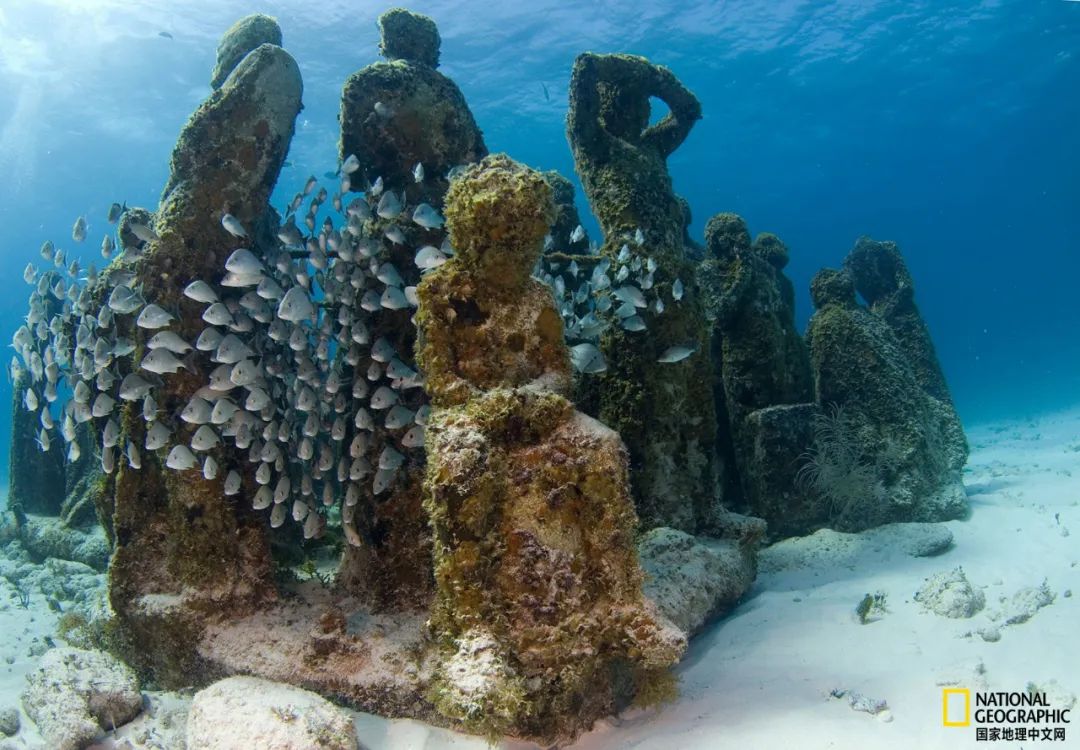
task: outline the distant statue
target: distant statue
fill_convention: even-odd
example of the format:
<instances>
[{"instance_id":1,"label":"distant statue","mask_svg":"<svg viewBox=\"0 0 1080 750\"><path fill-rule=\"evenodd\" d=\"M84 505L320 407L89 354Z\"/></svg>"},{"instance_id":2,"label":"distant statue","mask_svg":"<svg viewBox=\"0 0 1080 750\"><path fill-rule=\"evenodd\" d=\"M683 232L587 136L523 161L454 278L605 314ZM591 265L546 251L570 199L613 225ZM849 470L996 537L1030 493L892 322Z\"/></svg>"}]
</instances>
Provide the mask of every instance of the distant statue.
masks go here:
<instances>
[{"instance_id":1,"label":"distant statue","mask_svg":"<svg viewBox=\"0 0 1080 750\"><path fill-rule=\"evenodd\" d=\"M605 236L599 253L615 260L625 244L656 263L653 288L664 301L665 311L641 310L645 330L632 332L613 325L600 341L608 371L582 380L576 399L581 407L618 431L629 448L636 505L645 527L664 525L691 532L705 530L719 509L722 481L716 458L711 361L708 354L709 333L685 250L686 207L673 190L665 159L682 143L702 113L697 99L669 70L638 56L586 54L579 55L572 74L567 128L578 174ZM675 365L657 362L671 346L689 347L694 354ZM650 99L654 97L666 103L671 111L650 127Z\"/></svg>"}]
</instances>

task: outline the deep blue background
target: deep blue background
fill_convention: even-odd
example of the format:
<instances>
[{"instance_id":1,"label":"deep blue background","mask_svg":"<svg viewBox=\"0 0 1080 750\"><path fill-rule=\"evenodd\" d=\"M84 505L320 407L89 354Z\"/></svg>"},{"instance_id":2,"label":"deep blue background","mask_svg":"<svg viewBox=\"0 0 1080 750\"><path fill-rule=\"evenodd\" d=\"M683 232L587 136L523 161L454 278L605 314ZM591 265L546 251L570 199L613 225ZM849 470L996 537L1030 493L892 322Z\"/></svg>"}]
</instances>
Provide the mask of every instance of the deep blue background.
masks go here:
<instances>
[{"instance_id":1,"label":"deep blue background","mask_svg":"<svg viewBox=\"0 0 1080 750\"><path fill-rule=\"evenodd\" d=\"M564 133L566 86L574 56L583 50L634 52L670 66L702 101L705 117L670 162L677 190L692 202L698 237L708 216L723 209L740 212L755 232L774 231L790 244L801 326L810 314L806 285L818 267L838 264L860 234L899 241L916 280L918 298L965 421L1028 415L1076 403L1080 367L1079 214L1080 3L1063 0L1000 0L984 2L824 1L657 3L536 2L518 10L494 3L441 1L410 6L435 17L443 36L443 72L454 78L467 96L492 151L504 150L535 167L574 171ZM336 115L341 84L349 73L377 59L375 17L389 5L348 2L120 2L116 0L8 0L0 8L0 261L0 328L8 337L26 311L22 269L46 237L71 250L70 226L79 213L90 219L90 238L79 251L85 261L96 259L109 203L116 199L153 208L166 178L170 149L186 118L207 92L217 39L235 18L257 10L277 15L305 77L305 106L278 196L291 196L308 175L336 168ZM0 389L0 444L6 452L11 391Z\"/></svg>"}]
</instances>

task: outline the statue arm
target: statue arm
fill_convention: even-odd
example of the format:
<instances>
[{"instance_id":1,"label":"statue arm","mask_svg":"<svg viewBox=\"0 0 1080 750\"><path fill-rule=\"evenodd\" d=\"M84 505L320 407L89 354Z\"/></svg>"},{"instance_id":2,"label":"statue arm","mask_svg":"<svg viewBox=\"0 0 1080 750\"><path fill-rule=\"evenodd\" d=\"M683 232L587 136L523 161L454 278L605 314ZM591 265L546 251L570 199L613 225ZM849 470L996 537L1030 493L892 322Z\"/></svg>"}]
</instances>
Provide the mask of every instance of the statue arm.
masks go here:
<instances>
[{"instance_id":1,"label":"statue arm","mask_svg":"<svg viewBox=\"0 0 1080 750\"><path fill-rule=\"evenodd\" d=\"M569 87L570 104L567 122L571 144L589 144L592 150L598 145L606 145L611 137L602 126L600 120L599 81L605 77L607 56L602 56L591 53L582 53L575 61Z\"/></svg>"},{"instance_id":2,"label":"statue arm","mask_svg":"<svg viewBox=\"0 0 1080 750\"><path fill-rule=\"evenodd\" d=\"M650 65L651 73L649 81L651 94L668 105L670 112L658 123L646 129L642 138L644 142L657 150L666 157L678 148L686 138L693 126L702 116L700 103L694 94L680 82L670 70L662 66Z\"/></svg>"}]
</instances>

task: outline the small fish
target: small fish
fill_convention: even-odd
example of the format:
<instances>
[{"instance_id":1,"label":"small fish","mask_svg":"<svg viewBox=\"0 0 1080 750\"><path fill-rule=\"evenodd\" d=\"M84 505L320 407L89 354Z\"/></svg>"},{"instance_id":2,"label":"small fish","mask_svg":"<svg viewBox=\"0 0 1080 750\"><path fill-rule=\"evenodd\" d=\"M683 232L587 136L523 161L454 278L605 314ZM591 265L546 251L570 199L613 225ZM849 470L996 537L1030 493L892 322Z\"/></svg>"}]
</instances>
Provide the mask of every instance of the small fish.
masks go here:
<instances>
[{"instance_id":1,"label":"small fish","mask_svg":"<svg viewBox=\"0 0 1080 750\"><path fill-rule=\"evenodd\" d=\"M207 282L200 280L196 280L187 285L183 292L184 296L197 302L208 304L212 304L219 301L219 297L212 287Z\"/></svg>"},{"instance_id":2,"label":"small fish","mask_svg":"<svg viewBox=\"0 0 1080 750\"><path fill-rule=\"evenodd\" d=\"M360 163L358 158L354 154L350 154L344 161L341 166L341 174L350 175L356 172L360 167Z\"/></svg>"},{"instance_id":3,"label":"small fish","mask_svg":"<svg viewBox=\"0 0 1080 750\"><path fill-rule=\"evenodd\" d=\"M198 468L199 464L198 460L192 452L187 446L181 444L173 447L168 455L166 462L166 466L171 469L178 470L188 470Z\"/></svg>"},{"instance_id":4,"label":"small fish","mask_svg":"<svg viewBox=\"0 0 1080 750\"><path fill-rule=\"evenodd\" d=\"M219 468L218 464L212 456L206 456L203 465L203 475L206 480L212 480L217 477Z\"/></svg>"},{"instance_id":5,"label":"small fish","mask_svg":"<svg viewBox=\"0 0 1080 750\"><path fill-rule=\"evenodd\" d=\"M101 462L102 470L107 474L111 474L115 469L115 451L111 448L103 449L101 453Z\"/></svg>"},{"instance_id":6,"label":"small fish","mask_svg":"<svg viewBox=\"0 0 1080 750\"><path fill-rule=\"evenodd\" d=\"M212 449L221 443L220 438L210 425L202 424L196 431L191 440L190 446L194 451L204 452Z\"/></svg>"},{"instance_id":7,"label":"small fish","mask_svg":"<svg viewBox=\"0 0 1080 750\"><path fill-rule=\"evenodd\" d=\"M407 448L414 448L423 447L425 440L425 426L418 424L408 430L402 438L402 445Z\"/></svg>"},{"instance_id":8,"label":"small fish","mask_svg":"<svg viewBox=\"0 0 1080 750\"><path fill-rule=\"evenodd\" d=\"M142 414L145 422L151 422L155 420L157 416L158 408L157 403L149 393L143 398Z\"/></svg>"},{"instance_id":9,"label":"small fish","mask_svg":"<svg viewBox=\"0 0 1080 750\"><path fill-rule=\"evenodd\" d=\"M142 242L158 241L160 238L154 230L145 224L137 222L132 222L128 224L129 230Z\"/></svg>"},{"instance_id":10,"label":"small fish","mask_svg":"<svg viewBox=\"0 0 1080 750\"><path fill-rule=\"evenodd\" d=\"M550 97L548 89L546 85L542 81L540 85L541 85L544 96L546 102L550 102Z\"/></svg>"},{"instance_id":11,"label":"small fish","mask_svg":"<svg viewBox=\"0 0 1080 750\"><path fill-rule=\"evenodd\" d=\"M416 183L420 183L423 182L425 175L423 164L419 161L414 167L412 171L413 178Z\"/></svg>"},{"instance_id":12,"label":"small fish","mask_svg":"<svg viewBox=\"0 0 1080 750\"><path fill-rule=\"evenodd\" d=\"M41 257L48 262L53 262L56 252L54 244L50 241L46 240L42 245L40 249Z\"/></svg>"},{"instance_id":13,"label":"small fish","mask_svg":"<svg viewBox=\"0 0 1080 750\"><path fill-rule=\"evenodd\" d=\"M417 267L423 270L428 270L439 266L446 262L448 258L436 247L429 245L421 248L416 254L414 261Z\"/></svg>"},{"instance_id":14,"label":"small fish","mask_svg":"<svg viewBox=\"0 0 1080 750\"><path fill-rule=\"evenodd\" d=\"M248 237L248 233L238 219L230 213L224 213L221 219L221 223L224 229L232 235L238 237L244 238Z\"/></svg>"},{"instance_id":15,"label":"small fish","mask_svg":"<svg viewBox=\"0 0 1080 750\"><path fill-rule=\"evenodd\" d=\"M386 386L380 386L371 397L370 407L377 410L388 409L392 406L398 403L399 397L393 390Z\"/></svg>"},{"instance_id":16,"label":"small fish","mask_svg":"<svg viewBox=\"0 0 1080 750\"><path fill-rule=\"evenodd\" d=\"M230 470L228 473L224 482L224 494L229 496L237 494L241 487L242 479L239 473L234 470Z\"/></svg>"},{"instance_id":17,"label":"small fish","mask_svg":"<svg viewBox=\"0 0 1080 750\"><path fill-rule=\"evenodd\" d=\"M402 245L406 244L407 240L401 229L396 225L391 225L384 230L384 235L396 245Z\"/></svg>"},{"instance_id":18,"label":"small fish","mask_svg":"<svg viewBox=\"0 0 1080 750\"><path fill-rule=\"evenodd\" d=\"M623 319L621 322L622 327L626 330L631 331L638 331L645 330L646 324L640 315L636 314Z\"/></svg>"},{"instance_id":19,"label":"small fish","mask_svg":"<svg viewBox=\"0 0 1080 750\"><path fill-rule=\"evenodd\" d=\"M126 443L125 451L124 452L128 459L129 466L134 469L142 469L141 459L141 455L138 449L132 440L128 439Z\"/></svg>"},{"instance_id":20,"label":"small fish","mask_svg":"<svg viewBox=\"0 0 1080 750\"><path fill-rule=\"evenodd\" d=\"M601 351L594 344L586 342L570 347L571 361L575 369L584 374L596 374L606 371L607 363Z\"/></svg>"},{"instance_id":21,"label":"small fish","mask_svg":"<svg viewBox=\"0 0 1080 750\"><path fill-rule=\"evenodd\" d=\"M126 210L126 204L123 205L113 202L110 207L107 216L107 220L109 224L115 224Z\"/></svg>"},{"instance_id":22,"label":"small fish","mask_svg":"<svg viewBox=\"0 0 1080 750\"><path fill-rule=\"evenodd\" d=\"M166 349L175 354L185 354L191 351L193 347L185 341L176 333L172 331L160 331L151 338L147 344L148 348L152 350L162 348Z\"/></svg>"},{"instance_id":23,"label":"small fish","mask_svg":"<svg viewBox=\"0 0 1080 750\"><path fill-rule=\"evenodd\" d=\"M385 118L389 118L393 116L394 112L393 108L389 105L386 104L381 101L376 101L373 107L376 114L380 117Z\"/></svg>"},{"instance_id":24,"label":"small fish","mask_svg":"<svg viewBox=\"0 0 1080 750\"><path fill-rule=\"evenodd\" d=\"M36 271L33 266L32 263L28 263L24 270L23 277L24 281L28 284L33 284L36 276Z\"/></svg>"},{"instance_id":25,"label":"small fish","mask_svg":"<svg viewBox=\"0 0 1080 750\"><path fill-rule=\"evenodd\" d=\"M581 241L585 238L585 231L579 223L572 232L570 236L570 243L577 243Z\"/></svg>"},{"instance_id":26,"label":"small fish","mask_svg":"<svg viewBox=\"0 0 1080 750\"><path fill-rule=\"evenodd\" d=\"M195 343L195 348L200 351L206 352L215 351L223 339L223 334L215 328L211 327L207 327L200 334Z\"/></svg>"},{"instance_id":27,"label":"small fish","mask_svg":"<svg viewBox=\"0 0 1080 750\"><path fill-rule=\"evenodd\" d=\"M210 305L203 313L202 318L204 321L213 325L233 325L235 321L232 315L224 303L218 302Z\"/></svg>"},{"instance_id":28,"label":"small fish","mask_svg":"<svg viewBox=\"0 0 1080 750\"><path fill-rule=\"evenodd\" d=\"M140 369L156 374L175 374L179 369L190 369L170 351L164 348L158 348L150 351L142 360L139 365Z\"/></svg>"},{"instance_id":29,"label":"small fish","mask_svg":"<svg viewBox=\"0 0 1080 750\"><path fill-rule=\"evenodd\" d=\"M39 401L32 388L28 388L24 394L24 404L27 410L32 412L37 410L39 405Z\"/></svg>"},{"instance_id":30,"label":"small fish","mask_svg":"<svg viewBox=\"0 0 1080 750\"><path fill-rule=\"evenodd\" d=\"M77 242L81 242L85 241L87 234L87 224L85 219L83 216L79 216L74 223L72 231L72 239Z\"/></svg>"},{"instance_id":31,"label":"small fish","mask_svg":"<svg viewBox=\"0 0 1080 750\"><path fill-rule=\"evenodd\" d=\"M429 229L438 229L442 227L444 223L444 219L433 207L426 203L420 203L414 210L412 216L413 222L422 227Z\"/></svg>"},{"instance_id":32,"label":"small fish","mask_svg":"<svg viewBox=\"0 0 1080 750\"><path fill-rule=\"evenodd\" d=\"M109 448L116 446L120 435L120 427L114 419L109 418L106 423L102 431L102 447Z\"/></svg>"},{"instance_id":33,"label":"small fish","mask_svg":"<svg viewBox=\"0 0 1080 750\"><path fill-rule=\"evenodd\" d=\"M639 246L643 245L645 241L644 235L640 227L635 230L634 237L634 242Z\"/></svg>"},{"instance_id":34,"label":"small fish","mask_svg":"<svg viewBox=\"0 0 1080 750\"><path fill-rule=\"evenodd\" d=\"M263 264L249 249L243 248L238 248L230 255L225 264L227 270L240 275L250 276L255 275L262 275L265 271Z\"/></svg>"},{"instance_id":35,"label":"small fish","mask_svg":"<svg viewBox=\"0 0 1080 750\"><path fill-rule=\"evenodd\" d=\"M683 360L695 353L695 349L684 346L673 346L664 351L657 361L660 363L675 363Z\"/></svg>"},{"instance_id":36,"label":"small fish","mask_svg":"<svg viewBox=\"0 0 1080 750\"><path fill-rule=\"evenodd\" d=\"M91 413L94 418L100 418L105 417L111 414L116 402L113 398L106 393L99 393L95 399L91 409Z\"/></svg>"},{"instance_id":37,"label":"small fish","mask_svg":"<svg viewBox=\"0 0 1080 750\"><path fill-rule=\"evenodd\" d=\"M391 220L396 219L402 211L402 204L393 191L388 191L382 194L376 212L380 217Z\"/></svg>"},{"instance_id":38,"label":"small fish","mask_svg":"<svg viewBox=\"0 0 1080 750\"><path fill-rule=\"evenodd\" d=\"M130 373L123 378L119 390L119 395L122 400L129 401L133 401L140 400L148 396L152 384L148 382L134 373Z\"/></svg>"},{"instance_id":39,"label":"small fish","mask_svg":"<svg viewBox=\"0 0 1080 750\"><path fill-rule=\"evenodd\" d=\"M73 463L79 460L81 456L81 449L78 442L70 442L67 455L67 459L69 463Z\"/></svg>"},{"instance_id":40,"label":"small fish","mask_svg":"<svg viewBox=\"0 0 1080 750\"><path fill-rule=\"evenodd\" d=\"M166 326L176 318L161 307L154 304L148 304L142 311L138 317L136 322L137 326L147 329L158 329Z\"/></svg>"},{"instance_id":41,"label":"small fish","mask_svg":"<svg viewBox=\"0 0 1080 750\"><path fill-rule=\"evenodd\" d=\"M680 279L676 279L672 286L672 296L675 301L679 301L683 298L684 294L684 288L683 284Z\"/></svg>"},{"instance_id":42,"label":"small fish","mask_svg":"<svg viewBox=\"0 0 1080 750\"><path fill-rule=\"evenodd\" d=\"M395 286L387 286L379 300L380 307L392 310L406 309L409 305L409 301L403 291L399 288Z\"/></svg>"},{"instance_id":43,"label":"small fish","mask_svg":"<svg viewBox=\"0 0 1080 750\"><path fill-rule=\"evenodd\" d=\"M297 286L289 289L280 302L277 311L277 316L283 320L296 323L301 321L314 319L315 315L315 308L311 300L301 287Z\"/></svg>"},{"instance_id":44,"label":"small fish","mask_svg":"<svg viewBox=\"0 0 1080 750\"><path fill-rule=\"evenodd\" d=\"M146 440L144 443L147 451L157 451L159 447L164 447L172 436L172 432L159 421L154 421L146 432Z\"/></svg>"},{"instance_id":45,"label":"small fish","mask_svg":"<svg viewBox=\"0 0 1080 750\"><path fill-rule=\"evenodd\" d=\"M201 425L208 423L210 420L212 412L212 407L209 402L200 397L195 396L187 404L180 414L180 418L187 423Z\"/></svg>"},{"instance_id":46,"label":"small fish","mask_svg":"<svg viewBox=\"0 0 1080 750\"><path fill-rule=\"evenodd\" d=\"M172 34L170 32L166 31L160 31L157 36L168 39L172 39L174 38Z\"/></svg>"},{"instance_id":47,"label":"small fish","mask_svg":"<svg viewBox=\"0 0 1080 750\"><path fill-rule=\"evenodd\" d=\"M612 293L614 297L625 303L630 304L637 308L647 308L648 304L641 290L632 285L623 285L614 290Z\"/></svg>"}]
</instances>

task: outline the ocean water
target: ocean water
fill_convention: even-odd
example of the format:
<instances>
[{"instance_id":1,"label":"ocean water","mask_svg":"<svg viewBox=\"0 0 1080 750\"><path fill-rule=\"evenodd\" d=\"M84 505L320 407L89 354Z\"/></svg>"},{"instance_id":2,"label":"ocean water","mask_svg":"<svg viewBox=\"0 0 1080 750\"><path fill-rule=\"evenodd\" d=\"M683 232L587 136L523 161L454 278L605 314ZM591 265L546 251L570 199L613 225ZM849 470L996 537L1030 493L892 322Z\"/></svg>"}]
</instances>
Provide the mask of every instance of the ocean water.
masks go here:
<instances>
[{"instance_id":1,"label":"ocean water","mask_svg":"<svg viewBox=\"0 0 1080 750\"><path fill-rule=\"evenodd\" d=\"M556 169L578 184L577 204L587 231L601 237L576 177L565 131L568 80L575 56L584 51L634 53L669 67L701 101L704 117L668 162L676 191L693 206L692 235L700 241L706 219L722 210L743 215L753 233L772 231L788 243L800 330L812 312L807 286L815 271L840 263L860 235L899 242L915 281L917 297L964 425L1030 419L1080 402L1080 309L1076 292L1080 261L1080 3L1063 0L902 1L898 0L814 0L573 3L565 0L507 3L444 0L407 6L436 20L442 37L441 70L460 86L492 152L504 152L536 169ZM304 98L294 140L272 202L280 209L311 175L336 170L340 89L347 75L378 59L376 17L389 6L370 2L205 0L1 0L0 22L0 332L10 338L26 316L28 288L21 279L25 264L40 265L39 247L48 238L84 263L103 263L98 250L111 202L154 208L168 177L170 151L189 114L210 92L209 77L219 36L240 16L258 11L276 16L304 78ZM0 471L7 471L12 397L9 379L0 382ZM90 223L85 244L71 241L71 225L80 214Z\"/></svg>"}]
</instances>

